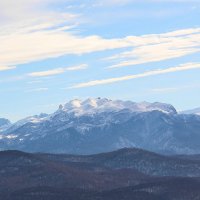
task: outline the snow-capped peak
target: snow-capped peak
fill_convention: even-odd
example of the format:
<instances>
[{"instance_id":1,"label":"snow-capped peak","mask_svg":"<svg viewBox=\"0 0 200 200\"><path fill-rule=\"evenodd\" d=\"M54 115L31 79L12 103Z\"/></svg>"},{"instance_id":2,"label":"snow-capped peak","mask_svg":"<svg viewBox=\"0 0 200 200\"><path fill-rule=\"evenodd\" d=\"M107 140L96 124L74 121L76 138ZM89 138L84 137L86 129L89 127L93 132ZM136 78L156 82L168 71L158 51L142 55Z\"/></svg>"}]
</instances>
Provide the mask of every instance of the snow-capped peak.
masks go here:
<instances>
[{"instance_id":1,"label":"snow-capped peak","mask_svg":"<svg viewBox=\"0 0 200 200\"><path fill-rule=\"evenodd\" d=\"M81 100L75 99L76 100L72 100L67 103L63 106L63 109L67 111L68 110L77 109L75 108L80 108L81 106Z\"/></svg>"},{"instance_id":2,"label":"snow-capped peak","mask_svg":"<svg viewBox=\"0 0 200 200\"><path fill-rule=\"evenodd\" d=\"M157 102L153 103L145 102L137 103L130 101L115 100L111 100L106 98L89 98L87 99L82 101L82 100L75 99L68 102L64 105L63 106L61 105L59 106L59 110L70 113L74 113L80 115L97 113L104 112L113 112L122 110L127 109L133 112L147 112L155 110L161 111L161 112L174 114L176 113L176 109L171 105Z\"/></svg>"},{"instance_id":3,"label":"snow-capped peak","mask_svg":"<svg viewBox=\"0 0 200 200\"><path fill-rule=\"evenodd\" d=\"M10 125L10 130L13 130L28 123L37 124L53 119L55 115L56 116L64 112L64 117L66 117L65 113L70 114L77 116L89 115L98 113L111 112L117 112L123 110L128 110L131 112L148 112L156 110L164 113L171 114L175 114L177 113L175 109L172 105L163 103L159 103L157 102L153 103L145 102L137 103L130 101L115 100L111 100L106 98L89 98L85 100L83 100L75 99L70 101L63 105L59 105L59 109L55 112L54 113L49 115L45 114L36 115L28 117L24 119L20 120L14 124Z\"/></svg>"},{"instance_id":4,"label":"snow-capped peak","mask_svg":"<svg viewBox=\"0 0 200 200\"><path fill-rule=\"evenodd\" d=\"M11 128L15 129L16 128L22 126L27 123L39 123L43 121L48 119L49 115L45 113L42 113L39 115L30 116L21 120L20 120L13 124Z\"/></svg>"}]
</instances>

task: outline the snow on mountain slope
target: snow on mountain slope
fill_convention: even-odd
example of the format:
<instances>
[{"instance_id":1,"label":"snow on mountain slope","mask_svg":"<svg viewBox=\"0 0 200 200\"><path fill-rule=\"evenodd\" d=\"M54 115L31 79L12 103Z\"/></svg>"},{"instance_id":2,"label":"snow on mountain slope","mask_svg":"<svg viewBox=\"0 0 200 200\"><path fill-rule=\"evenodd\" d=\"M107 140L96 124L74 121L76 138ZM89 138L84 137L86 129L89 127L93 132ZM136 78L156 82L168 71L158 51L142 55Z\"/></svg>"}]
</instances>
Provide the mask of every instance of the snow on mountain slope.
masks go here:
<instances>
[{"instance_id":1,"label":"snow on mountain slope","mask_svg":"<svg viewBox=\"0 0 200 200\"><path fill-rule=\"evenodd\" d=\"M8 125L12 124L11 123L8 119L2 118L0 118L0 127Z\"/></svg>"},{"instance_id":2,"label":"snow on mountain slope","mask_svg":"<svg viewBox=\"0 0 200 200\"><path fill-rule=\"evenodd\" d=\"M6 129L4 129L5 133L8 128L9 130L9 132L15 131L17 129L24 126L25 125L29 123L31 123L36 124L44 121L48 119L48 114L42 113L39 115L30 116L28 117L18 121L10 126Z\"/></svg>"},{"instance_id":3,"label":"snow on mountain slope","mask_svg":"<svg viewBox=\"0 0 200 200\"><path fill-rule=\"evenodd\" d=\"M183 154L196 153L200 153L200 148L199 144L200 136L200 116L196 115L187 115L177 114L176 110L172 105L161 103L151 103L145 102L137 103L129 101L111 100L104 98L90 99L82 100L73 100L63 105L60 105L57 111L49 115L43 114L26 118L17 122L7 129L0 133L0 149L16 149L25 151L36 152L69 153L86 154L97 153L114 150L125 147L137 147L161 153L178 153Z\"/></svg>"},{"instance_id":4,"label":"snow on mountain slope","mask_svg":"<svg viewBox=\"0 0 200 200\"><path fill-rule=\"evenodd\" d=\"M162 112L169 113L176 113L176 111L174 107L168 104L161 103L155 102L157 103L151 103L145 102L137 103L129 101L114 100L110 100L105 98L99 98L93 99L95 98L90 98L83 101L76 99L71 101L67 103L63 106L61 104L60 109L62 110L71 113L75 113L78 115L82 115L95 113L104 112L110 112L119 111L125 109L127 109L133 112L147 112L155 110L158 110Z\"/></svg>"},{"instance_id":5,"label":"snow on mountain slope","mask_svg":"<svg viewBox=\"0 0 200 200\"><path fill-rule=\"evenodd\" d=\"M194 109L180 112L183 114L193 114L200 115L200 108L196 108Z\"/></svg>"},{"instance_id":6,"label":"snow on mountain slope","mask_svg":"<svg viewBox=\"0 0 200 200\"><path fill-rule=\"evenodd\" d=\"M27 123L39 123L47 119L48 115L43 113L42 113L39 115L30 116L24 119L20 120L14 124L13 125L13 126L18 127L22 126Z\"/></svg>"},{"instance_id":7,"label":"snow on mountain slope","mask_svg":"<svg viewBox=\"0 0 200 200\"><path fill-rule=\"evenodd\" d=\"M7 119L3 118L0 118L0 132L1 132L7 129L11 126L11 122Z\"/></svg>"}]
</instances>

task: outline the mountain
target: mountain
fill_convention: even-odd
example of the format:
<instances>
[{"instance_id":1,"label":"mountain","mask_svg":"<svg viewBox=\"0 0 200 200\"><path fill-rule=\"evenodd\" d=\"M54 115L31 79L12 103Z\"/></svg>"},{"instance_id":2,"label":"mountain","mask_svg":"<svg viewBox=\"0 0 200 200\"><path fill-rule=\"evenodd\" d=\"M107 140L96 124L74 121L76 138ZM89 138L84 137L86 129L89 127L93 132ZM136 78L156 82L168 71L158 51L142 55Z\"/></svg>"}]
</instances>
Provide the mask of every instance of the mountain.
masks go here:
<instances>
[{"instance_id":1,"label":"mountain","mask_svg":"<svg viewBox=\"0 0 200 200\"><path fill-rule=\"evenodd\" d=\"M61 160L55 160L49 159L49 155L34 154L26 153L18 151L5 151L0 153L0 172L1 176L0 185L0 194L7 191L8 189L12 191L24 189L25 188L41 186L48 187L68 188L105 190L106 189L112 189L125 186L138 184L139 183L146 179L147 176L140 172L135 169L117 169L107 168L96 164L83 162L64 162Z\"/></svg>"},{"instance_id":2,"label":"mountain","mask_svg":"<svg viewBox=\"0 0 200 200\"><path fill-rule=\"evenodd\" d=\"M11 124L11 123L8 119L2 118L0 118L0 128L4 126L7 126Z\"/></svg>"},{"instance_id":3,"label":"mountain","mask_svg":"<svg viewBox=\"0 0 200 200\"><path fill-rule=\"evenodd\" d=\"M193 114L200 115L200 108L195 108L195 109L184 111L180 113L187 114Z\"/></svg>"},{"instance_id":4,"label":"mountain","mask_svg":"<svg viewBox=\"0 0 200 200\"><path fill-rule=\"evenodd\" d=\"M160 199L169 200L173 199L180 200L188 199L193 200L199 199L200 195L200 182L199 175L200 161L195 160L191 157L190 159L178 158L171 156L165 156L142 150L134 149L122 149L117 151L106 153L86 156L61 154L59 155L54 154L28 153L17 151L6 151L0 152L0 199L9 200L31 200L35 199L48 200L64 200L68 199L85 200L113 200L128 200L134 199L139 200L143 199L152 200Z\"/></svg>"},{"instance_id":5,"label":"mountain","mask_svg":"<svg viewBox=\"0 0 200 200\"><path fill-rule=\"evenodd\" d=\"M33 187L20 190L12 193L6 199L5 194L2 199L7 200L58 200L109 200L170 200L200 200L200 181L198 180L187 178L167 178L169 179L155 180L150 183L135 185L137 186L118 188L113 190L103 191L96 191L86 190L72 189L49 187Z\"/></svg>"},{"instance_id":6,"label":"mountain","mask_svg":"<svg viewBox=\"0 0 200 200\"><path fill-rule=\"evenodd\" d=\"M2 138L1 132L3 132L8 129L11 125L11 123L8 119L2 118L0 118L0 141ZM1 151L1 146L0 149Z\"/></svg>"},{"instance_id":7,"label":"mountain","mask_svg":"<svg viewBox=\"0 0 200 200\"><path fill-rule=\"evenodd\" d=\"M174 107L168 104L160 103L159 102L151 103L146 102L138 103L127 101L115 100L115 101L104 98L100 98L94 99L90 98L83 101L76 99L71 101L67 103L64 106L60 105L58 109L69 113L74 113L77 115L84 115L108 112L114 112L122 110L127 109L133 112L146 112L156 110L167 113L176 113L176 111Z\"/></svg>"},{"instance_id":8,"label":"mountain","mask_svg":"<svg viewBox=\"0 0 200 200\"><path fill-rule=\"evenodd\" d=\"M150 176L164 176L187 177L200 177L200 160L196 159L194 155L171 156L162 155L151 152L145 150L134 148L126 148L115 151L106 153L104 153L93 155L70 155L60 154L62 155L54 154L38 154L43 158L48 158L49 160L64 163L69 165L69 163L73 163L77 165L79 164L81 165L80 169L84 167L79 163L84 163L91 166L97 166L103 168L109 168L117 170L118 169L133 169L143 174Z\"/></svg>"},{"instance_id":9,"label":"mountain","mask_svg":"<svg viewBox=\"0 0 200 200\"><path fill-rule=\"evenodd\" d=\"M156 180L156 181L149 183L141 184L136 186L123 188L119 188L114 190L100 192L85 199L89 200L142 200L186 200L190 199L191 200L200 199L200 191L199 193L200 186L200 182L199 180L183 178L170 178L168 179Z\"/></svg>"},{"instance_id":10,"label":"mountain","mask_svg":"<svg viewBox=\"0 0 200 200\"><path fill-rule=\"evenodd\" d=\"M196 115L182 114L178 114L176 110L172 105L161 103L149 103L147 102L137 103L129 101L113 100L97 98L98 99L88 99L83 101L79 100L73 100L63 105L60 105L57 111L49 115L43 114L26 118L17 122L0 133L0 149L15 149L30 152L40 152L82 154L91 154L111 151L126 147L136 147L160 153L171 154L195 154L200 153L200 148L199 144L200 136L200 116Z\"/></svg>"}]
</instances>

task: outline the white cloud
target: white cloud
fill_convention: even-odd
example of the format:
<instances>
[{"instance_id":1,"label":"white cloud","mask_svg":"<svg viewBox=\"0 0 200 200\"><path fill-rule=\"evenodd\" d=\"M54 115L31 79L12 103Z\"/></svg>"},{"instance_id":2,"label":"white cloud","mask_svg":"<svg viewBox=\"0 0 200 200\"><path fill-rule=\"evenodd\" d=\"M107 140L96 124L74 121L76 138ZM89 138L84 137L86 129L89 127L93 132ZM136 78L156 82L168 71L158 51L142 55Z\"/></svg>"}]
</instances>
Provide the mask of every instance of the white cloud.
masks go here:
<instances>
[{"instance_id":1,"label":"white cloud","mask_svg":"<svg viewBox=\"0 0 200 200\"><path fill-rule=\"evenodd\" d=\"M200 28L190 29L180 30L162 34L147 35L135 38L136 37L128 37L129 41L136 41L136 43L132 45L135 46L132 50L123 52L105 59L108 60L117 62L117 64L113 64L108 68L114 68L123 67L152 62L156 62L165 60L184 56L195 53L200 52Z\"/></svg>"},{"instance_id":2,"label":"white cloud","mask_svg":"<svg viewBox=\"0 0 200 200\"><path fill-rule=\"evenodd\" d=\"M37 77L50 76L60 74L65 72L66 71L62 68L59 68L55 69L46 71L34 72L33 72L27 75L33 77Z\"/></svg>"},{"instance_id":3,"label":"white cloud","mask_svg":"<svg viewBox=\"0 0 200 200\"><path fill-rule=\"evenodd\" d=\"M68 31L61 29L62 25L60 21L69 19L70 21L71 15L61 15L58 20L49 18L50 24L46 23L41 23L36 26L31 25L27 25L23 28L15 27L10 27L7 29L1 29L0 34L0 66L9 66L27 63L34 61L56 57L69 54L82 54L111 49L126 47L130 45L127 40L117 39L105 39L98 36L93 36L83 37L73 34Z\"/></svg>"},{"instance_id":4,"label":"white cloud","mask_svg":"<svg viewBox=\"0 0 200 200\"><path fill-rule=\"evenodd\" d=\"M52 3L57 3L66 1L68 0L16 0L1 0L0 3L0 18L3 18L3 20L17 20L24 19L24 16L29 17L34 17L34 14L40 14L45 11L45 6L49 5Z\"/></svg>"},{"instance_id":5,"label":"white cloud","mask_svg":"<svg viewBox=\"0 0 200 200\"><path fill-rule=\"evenodd\" d=\"M48 91L48 88L35 88L37 89L32 89L25 91L28 92L41 92Z\"/></svg>"},{"instance_id":6,"label":"white cloud","mask_svg":"<svg viewBox=\"0 0 200 200\"><path fill-rule=\"evenodd\" d=\"M116 62L110 67L120 67L144 63L147 62L154 62L183 56L200 51L199 50L200 42L200 29L196 28L190 29L180 30L163 34L159 34L139 36L132 36L121 38L106 39L96 35L82 36L72 31L74 27L78 24L81 19L77 14L53 12L43 8L43 5L58 2L54 0L46 0L42 1L36 0L21 0L17 1L11 0L6 1L0 1L0 23L1 27L0 34L0 66L8 66L7 68L12 68L12 66L55 57L71 54L76 54L76 55L121 48L131 48L133 49L111 57L109 59ZM122 1L114 0L109 2L119 3ZM11 21L11 23L5 23L4 18ZM23 15L19 19L17 15L19 13ZM58 69L58 73L61 73L62 69ZM131 2L128 0L122 2L126 3Z\"/></svg>"},{"instance_id":7,"label":"white cloud","mask_svg":"<svg viewBox=\"0 0 200 200\"><path fill-rule=\"evenodd\" d=\"M83 70L88 68L88 65L87 64L83 64L81 65L69 67L66 68L67 71L72 71Z\"/></svg>"},{"instance_id":8,"label":"white cloud","mask_svg":"<svg viewBox=\"0 0 200 200\"><path fill-rule=\"evenodd\" d=\"M95 0L93 4L93 6L121 6L129 4L140 3L150 3L148 2L155 3L161 3L165 2L178 3L184 3L182 2L189 3L199 3L199 0Z\"/></svg>"},{"instance_id":9,"label":"white cloud","mask_svg":"<svg viewBox=\"0 0 200 200\"><path fill-rule=\"evenodd\" d=\"M5 66L10 66L34 61L44 59L70 54L84 54L93 52L119 48L132 47L133 50L124 52L120 54L107 58L110 60L116 60L118 64L114 64L110 67L120 67L144 63L147 62L152 62L184 56L199 51L200 41L200 29L190 29L182 30L180 32L171 32L164 34L159 34L139 36L131 36L123 38L105 39L98 36L94 36L82 37L60 29L41 29L35 27L34 32L26 29L33 29L32 25L31 27L27 27L19 32L15 32L3 34L0 33L0 44L1 42L0 51L0 65ZM48 24L40 24L41 27L47 25ZM67 18L68 16L63 16Z\"/></svg>"},{"instance_id":10,"label":"white cloud","mask_svg":"<svg viewBox=\"0 0 200 200\"><path fill-rule=\"evenodd\" d=\"M52 70L42 71L29 73L28 76L35 77L42 77L56 75L64 73L67 71L72 71L83 70L87 68L89 66L86 64L80 64L82 65L68 67L66 68L57 68Z\"/></svg>"},{"instance_id":11,"label":"white cloud","mask_svg":"<svg viewBox=\"0 0 200 200\"><path fill-rule=\"evenodd\" d=\"M196 69L200 69L200 63L185 63L187 64L180 65L178 66L165 69L161 69L145 72L144 73L131 75L114 78L104 79L100 80L96 80L83 83L77 84L69 88L78 88L89 87L98 85L109 84L117 82L125 81L135 79L141 78L158 75L163 74L176 72L189 70Z\"/></svg>"},{"instance_id":12,"label":"white cloud","mask_svg":"<svg viewBox=\"0 0 200 200\"><path fill-rule=\"evenodd\" d=\"M11 67L7 66L0 66L0 71L4 71L13 69L17 68L14 66L9 66Z\"/></svg>"},{"instance_id":13,"label":"white cloud","mask_svg":"<svg viewBox=\"0 0 200 200\"><path fill-rule=\"evenodd\" d=\"M158 88L154 88L150 90L150 92L157 93L161 93L176 92L182 90L186 91L185 90L187 89L200 88L200 84L191 84L187 85L181 86L176 87L178 86L174 87Z\"/></svg>"}]
</instances>

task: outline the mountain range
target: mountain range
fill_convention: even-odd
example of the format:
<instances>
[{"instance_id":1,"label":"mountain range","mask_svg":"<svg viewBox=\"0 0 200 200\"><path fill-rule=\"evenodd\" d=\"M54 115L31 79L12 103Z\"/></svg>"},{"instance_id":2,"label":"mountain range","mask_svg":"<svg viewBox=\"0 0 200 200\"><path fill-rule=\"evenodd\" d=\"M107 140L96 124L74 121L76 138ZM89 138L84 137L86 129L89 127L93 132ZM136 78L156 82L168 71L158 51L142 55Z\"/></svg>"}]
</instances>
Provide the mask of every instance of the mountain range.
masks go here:
<instances>
[{"instance_id":1,"label":"mountain range","mask_svg":"<svg viewBox=\"0 0 200 200\"><path fill-rule=\"evenodd\" d=\"M76 99L59 106L58 110L51 114L42 114L25 118L13 124L4 119L0 119L0 150L19 150L29 152L64 153L77 154L89 154L106 152L115 150L126 147L131 147L140 148L159 153L166 154L200 154L200 116L197 109L191 112L183 112L179 113L172 105L158 102L152 103L145 102L137 103L131 101L113 100L102 98L90 98L83 101Z\"/></svg>"},{"instance_id":2,"label":"mountain range","mask_svg":"<svg viewBox=\"0 0 200 200\"><path fill-rule=\"evenodd\" d=\"M70 199L83 200L170 200L195 200L200 199L200 161L193 156L166 156L134 148L125 148L112 152L86 156L81 155L53 154L36 153L32 154L19 151L4 151L0 152L0 199L7 200L66 200Z\"/></svg>"}]
</instances>

